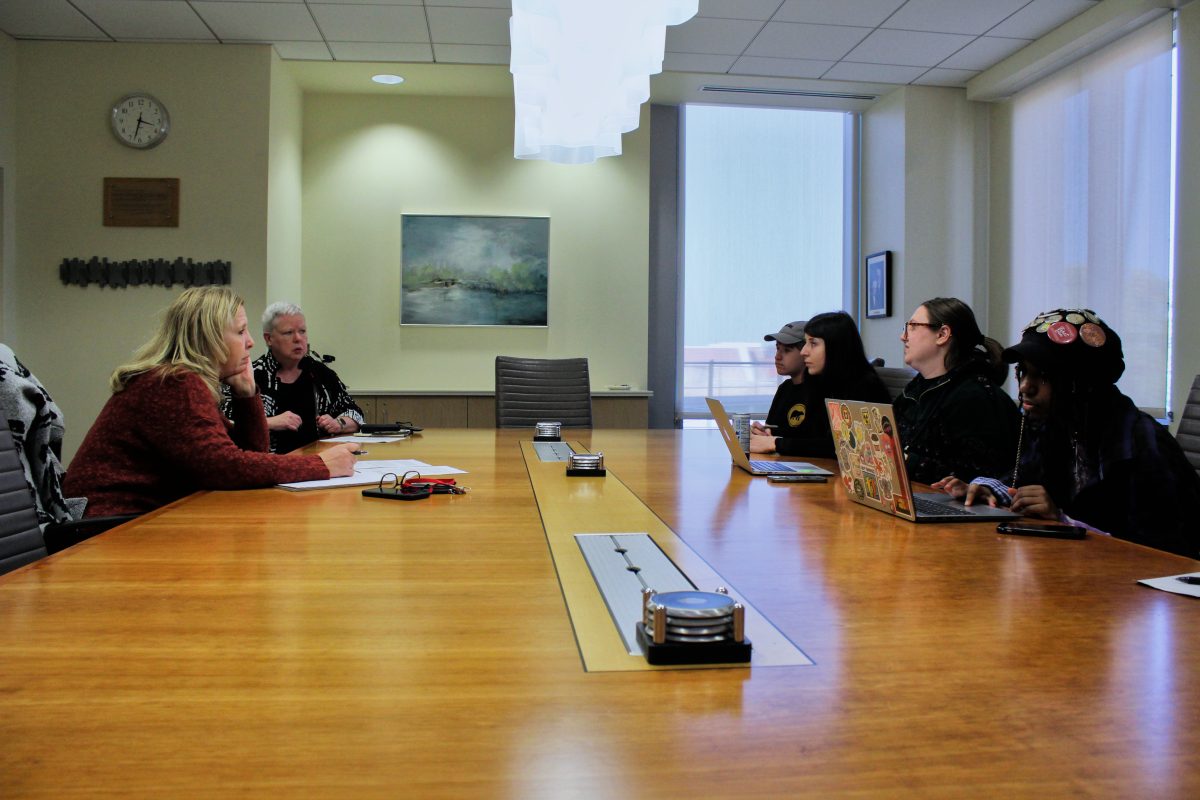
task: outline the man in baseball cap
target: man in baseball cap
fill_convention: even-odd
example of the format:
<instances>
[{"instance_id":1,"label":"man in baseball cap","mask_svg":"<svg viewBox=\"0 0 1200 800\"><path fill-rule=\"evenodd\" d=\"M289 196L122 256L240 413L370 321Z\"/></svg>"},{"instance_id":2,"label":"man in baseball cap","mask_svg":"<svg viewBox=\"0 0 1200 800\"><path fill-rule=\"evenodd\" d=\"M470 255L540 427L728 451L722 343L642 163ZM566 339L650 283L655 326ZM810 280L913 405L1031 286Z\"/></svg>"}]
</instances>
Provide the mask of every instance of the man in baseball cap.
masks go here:
<instances>
[{"instance_id":1,"label":"man in baseball cap","mask_svg":"<svg viewBox=\"0 0 1200 800\"><path fill-rule=\"evenodd\" d=\"M775 341L775 366L777 374L786 377L775 393L765 424L756 421L751 424L751 453L779 453L794 454L784 441L792 435L801 433L814 426L803 427L808 420L807 411L813 405L809 390L804 384L806 370L802 350L805 341L804 330L807 320L788 322L777 333L764 335L764 341Z\"/></svg>"},{"instance_id":2,"label":"man in baseball cap","mask_svg":"<svg viewBox=\"0 0 1200 800\"><path fill-rule=\"evenodd\" d=\"M1200 536L1189 516L1200 502L1200 480L1169 431L1135 406L1115 385L1126 369L1120 336L1089 308L1059 308L1040 314L1023 329L1021 341L1002 352L1005 361L1016 364L1021 406L1028 423L1023 423L1023 440L1013 475L1005 477L1013 489L993 480L975 480L968 490L962 483L944 487L953 494L966 493L969 502L985 498L1025 515L1060 520L1193 558L1200 556Z\"/></svg>"}]
</instances>

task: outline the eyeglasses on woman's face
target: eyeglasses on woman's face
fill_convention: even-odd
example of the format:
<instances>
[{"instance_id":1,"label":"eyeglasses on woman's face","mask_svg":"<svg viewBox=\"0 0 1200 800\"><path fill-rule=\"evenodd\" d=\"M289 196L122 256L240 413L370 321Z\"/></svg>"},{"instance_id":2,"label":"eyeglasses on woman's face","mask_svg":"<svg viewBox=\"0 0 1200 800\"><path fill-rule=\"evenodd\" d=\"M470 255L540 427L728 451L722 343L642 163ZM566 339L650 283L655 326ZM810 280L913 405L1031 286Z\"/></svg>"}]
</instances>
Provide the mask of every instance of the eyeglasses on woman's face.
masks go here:
<instances>
[{"instance_id":1,"label":"eyeglasses on woman's face","mask_svg":"<svg viewBox=\"0 0 1200 800\"><path fill-rule=\"evenodd\" d=\"M908 320L902 328L902 336L907 335L913 332L916 327L925 327L933 330L937 330L941 328L941 324Z\"/></svg>"}]
</instances>

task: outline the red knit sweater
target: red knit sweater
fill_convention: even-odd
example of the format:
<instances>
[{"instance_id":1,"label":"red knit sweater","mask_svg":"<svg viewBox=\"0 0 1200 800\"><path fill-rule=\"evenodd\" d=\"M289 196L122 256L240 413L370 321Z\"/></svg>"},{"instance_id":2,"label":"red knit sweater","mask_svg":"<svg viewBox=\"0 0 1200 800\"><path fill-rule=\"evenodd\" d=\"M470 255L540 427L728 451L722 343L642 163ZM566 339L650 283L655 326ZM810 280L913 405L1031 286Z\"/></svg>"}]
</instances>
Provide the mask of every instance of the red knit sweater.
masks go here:
<instances>
[{"instance_id":1,"label":"red knit sweater","mask_svg":"<svg viewBox=\"0 0 1200 800\"><path fill-rule=\"evenodd\" d=\"M71 463L63 486L67 497L88 497L85 517L147 512L198 490L266 487L282 482L329 478L329 472L318 455L273 455L268 450L268 430L260 396L233 399L233 426L231 431L204 380L192 372L164 376L157 369L135 377L108 400Z\"/></svg>"}]
</instances>

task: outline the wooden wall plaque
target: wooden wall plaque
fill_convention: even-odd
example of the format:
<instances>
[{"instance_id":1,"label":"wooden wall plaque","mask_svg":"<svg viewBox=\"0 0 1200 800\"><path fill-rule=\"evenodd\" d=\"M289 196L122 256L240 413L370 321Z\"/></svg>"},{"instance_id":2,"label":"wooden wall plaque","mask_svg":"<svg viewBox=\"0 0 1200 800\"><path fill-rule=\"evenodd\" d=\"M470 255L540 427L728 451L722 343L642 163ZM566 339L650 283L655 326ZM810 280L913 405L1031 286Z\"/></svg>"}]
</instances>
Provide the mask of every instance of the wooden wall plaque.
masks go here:
<instances>
[{"instance_id":1,"label":"wooden wall plaque","mask_svg":"<svg viewBox=\"0 0 1200 800\"><path fill-rule=\"evenodd\" d=\"M104 187L103 222L104 226L145 227L179 227L179 196L180 178L127 178L105 177L103 181Z\"/></svg>"}]
</instances>

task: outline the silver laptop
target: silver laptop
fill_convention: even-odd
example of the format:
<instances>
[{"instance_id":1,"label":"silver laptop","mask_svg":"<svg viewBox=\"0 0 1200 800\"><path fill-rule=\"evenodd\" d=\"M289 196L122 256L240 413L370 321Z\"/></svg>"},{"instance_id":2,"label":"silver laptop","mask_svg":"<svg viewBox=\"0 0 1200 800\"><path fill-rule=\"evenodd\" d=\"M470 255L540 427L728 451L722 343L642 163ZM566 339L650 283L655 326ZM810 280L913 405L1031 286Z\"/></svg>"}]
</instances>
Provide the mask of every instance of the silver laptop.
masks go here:
<instances>
[{"instance_id":1,"label":"silver laptop","mask_svg":"<svg viewBox=\"0 0 1200 800\"><path fill-rule=\"evenodd\" d=\"M760 460L751 461L741 447L740 443L722 403L714 398L706 398L706 401L724 441L729 451L734 464L753 475L805 475L831 477L833 473L810 463Z\"/></svg>"},{"instance_id":2,"label":"silver laptop","mask_svg":"<svg viewBox=\"0 0 1200 800\"><path fill-rule=\"evenodd\" d=\"M968 522L1019 518L1013 511L984 504L968 506L944 493L913 493L907 475L902 445L892 408L889 404L827 399L826 405L842 482L853 501L914 522Z\"/></svg>"}]
</instances>

